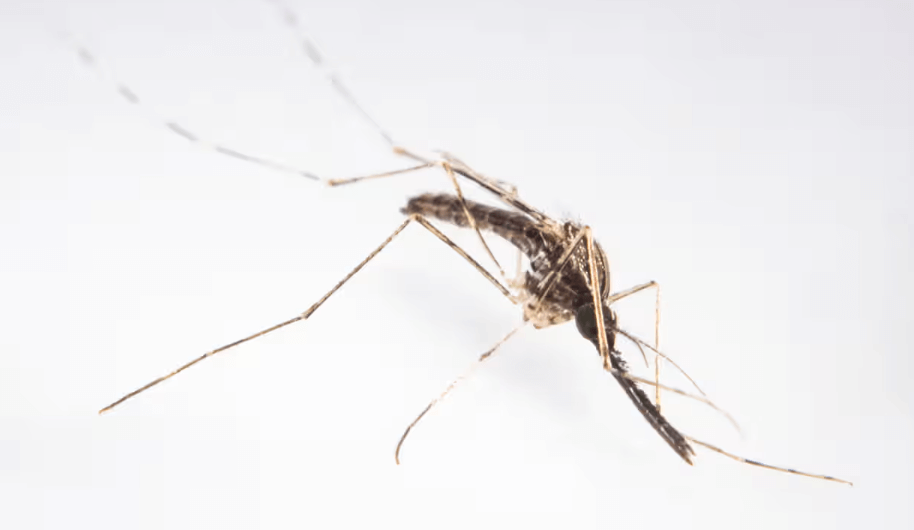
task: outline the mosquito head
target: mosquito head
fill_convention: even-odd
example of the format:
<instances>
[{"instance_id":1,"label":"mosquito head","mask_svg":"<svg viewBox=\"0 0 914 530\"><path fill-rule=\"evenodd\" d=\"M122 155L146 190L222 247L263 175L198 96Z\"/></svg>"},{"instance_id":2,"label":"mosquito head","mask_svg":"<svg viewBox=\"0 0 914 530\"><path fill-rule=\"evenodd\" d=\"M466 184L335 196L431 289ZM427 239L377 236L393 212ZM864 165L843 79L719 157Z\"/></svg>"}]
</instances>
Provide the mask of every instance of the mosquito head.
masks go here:
<instances>
[{"instance_id":1,"label":"mosquito head","mask_svg":"<svg viewBox=\"0 0 914 530\"><path fill-rule=\"evenodd\" d=\"M590 303L582 304L576 311L575 318L578 331L585 338L598 346L598 329L594 304ZM607 306L603 305L602 309L604 322L603 323L606 333L609 350L613 352L614 346L616 322L616 317L613 311Z\"/></svg>"}]
</instances>

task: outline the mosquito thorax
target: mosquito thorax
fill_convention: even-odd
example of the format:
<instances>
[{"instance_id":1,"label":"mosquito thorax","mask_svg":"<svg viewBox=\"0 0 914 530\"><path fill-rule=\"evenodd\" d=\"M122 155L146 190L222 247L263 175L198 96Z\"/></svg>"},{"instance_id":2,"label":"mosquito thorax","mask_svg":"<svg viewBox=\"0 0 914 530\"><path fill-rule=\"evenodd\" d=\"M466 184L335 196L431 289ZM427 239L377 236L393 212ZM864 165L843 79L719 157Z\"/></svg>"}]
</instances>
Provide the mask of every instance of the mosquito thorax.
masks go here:
<instances>
[{"instance_id":1,"label":"mosquito thorax","mask_svg":"<svg viewBox=\"0 0 914 530\"><path fill-rule=\"evenodd\" d=\"M578 307L575 313L575 320L577 328L580 334L596 345L598 344L598 330L596 322L596 314L594 304L590 303L586 303ZM616 319L614 312L604 304L602 308L603 312L604 327L606 331L608 346L611 352L614 346Z\"/></svg>"}]
</instances>

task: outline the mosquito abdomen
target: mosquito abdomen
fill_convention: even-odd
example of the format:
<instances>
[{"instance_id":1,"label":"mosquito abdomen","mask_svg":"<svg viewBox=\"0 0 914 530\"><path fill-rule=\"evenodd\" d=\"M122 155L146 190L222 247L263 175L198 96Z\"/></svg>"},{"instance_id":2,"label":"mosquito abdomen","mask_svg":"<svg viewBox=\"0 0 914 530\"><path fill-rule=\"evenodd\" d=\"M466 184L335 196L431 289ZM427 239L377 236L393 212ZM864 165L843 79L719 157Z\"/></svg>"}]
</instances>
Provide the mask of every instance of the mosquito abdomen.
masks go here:
<instances>
[{"instance_id":1,"label":"mosquito abdomen","mask_svg":"<svg viewBox=\"0 0 914 530\"><path fill-rule=\"evenodd\" d=\"M543 248L550 246L550 242L545 239L549 236L539 227L538 223L523 213L511 211L467 200L462 201L456 195L446 194L423 194L410 199L401 212L408 215L419 214L429 218L440 220L461 227L470 227L464 208L464 204L480 230L492 232L509 242L530 258Z\"/></svg>"}]
</instances>

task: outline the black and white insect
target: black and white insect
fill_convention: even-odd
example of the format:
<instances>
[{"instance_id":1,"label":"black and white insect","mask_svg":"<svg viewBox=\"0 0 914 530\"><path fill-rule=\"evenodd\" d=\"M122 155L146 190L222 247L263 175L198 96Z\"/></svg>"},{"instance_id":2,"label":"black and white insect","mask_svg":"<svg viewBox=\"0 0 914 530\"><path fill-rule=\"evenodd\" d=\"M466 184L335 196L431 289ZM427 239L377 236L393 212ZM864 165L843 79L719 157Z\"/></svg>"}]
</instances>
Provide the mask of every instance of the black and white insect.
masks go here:
<instances>
[{"instance_id":1,"label":"black and white insect","mask_svg":"<svg viewBox=\"0 0 914 530\"><path fill-rule=\"evenodd\" d=\"M846 480L761 463L738 456L681 433L660 412L660 391L666 390L699 400L717 409L698 388L699 396L663 385L631 374L616 345L617 339L632 341L642 352L646 349L656 354L655 373L659 374L660 358L670 360L659 351L657 336L651 345L622 329L611 304L628 296L652 288L657 292L659 312L659 285L653 281L612 293L609 259L586 225L552 218L521 199L516 188L504 182L489 178L449 153L426 156L402 147L367 113L323 58L315 44L301 29L294 13L278 2L274 2L287 26L298 34L304 54L326 77L339 96L376 131L395 153L413 161L415 165L399 170L342 180L324 180L312 173L249 154L225 145L208 142L180 124L169 120L160 122L166 129L188 141L230 157L334 186L394 176L430 168L440 168L451 182L453 193L425 194L410 198L401 210L407 217L385 240L308 309L289 319L199 356L175 370L127 394L99 411L104 413L209 357L297 322L306 320L346 283L411 224L420 224L467 261L511 303L522 307L523 323L509 333L478 359L485 361L521 327L530 324L539 329L575 320L580 335L593 344L605 370L611 374L641 414L670 447L686 462L691 464L696 444L741 462L780 471L848 484ZM437 228L432 221L438 221L473 230L499 273L493 274ZM514 246L529 262L529 268L510 278L486 243L486 234L494 234ZM496 207L464 199L460 179L468 181L487 191L505 207ZM417 422L454 387L459 378L426 407L406 429L396 448L397 462L404 441ZM137 106L144 105L137 92L115 80L115 89L126 102ZM99 69L98 61L88 49L69 40L83 63L89 67ZM653 402L640 385L653 386L656 390Z\"/></svg>"}]
</instances>

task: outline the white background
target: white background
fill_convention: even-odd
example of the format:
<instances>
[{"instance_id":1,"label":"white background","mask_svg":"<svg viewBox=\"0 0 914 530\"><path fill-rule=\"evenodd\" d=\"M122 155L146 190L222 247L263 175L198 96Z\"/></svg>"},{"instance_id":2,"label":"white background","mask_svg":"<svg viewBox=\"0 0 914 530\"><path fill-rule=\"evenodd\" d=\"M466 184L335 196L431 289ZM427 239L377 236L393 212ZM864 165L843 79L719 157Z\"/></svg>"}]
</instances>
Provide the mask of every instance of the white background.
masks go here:
<instances>
[{"instance_id":1,"label":"white background","mask_svg":"<svg viewBox=\"0 0 914 530\"><path fill-rule=\"evenodd\" d=\"M589 223L609 255L616 289L654 278L663 285L663 345L745 429L742 438L704 407L668 395L666 413L685 432L755 459L853 479L855 488L752 468L702 450L694 468L683 464L639 416L571 326L522 333L418 426L396 467L392 451L403 429L428 401L521 318L515 309L432 236L412 227L310 320L208 361L101 418L97 409L191 358L304 310L402 221L398 210L412 193L449 188L437 172L335 190L195 148L116 96L110 83L82 67L53 31L69 29L159 114L179 120L200 135L335 178L405 166L331 91L307 61L271 6L258 0L39 3L7 0L0 9L0 290L0 525L4 528L555 528L910 528L914 523L911 312L914 49L912 4L901 2L479 2L295 1L294 9L366 107L405 145L449 149L489 175L516 183L527 200L553 214ZM649 294L616 307L624 326L650 337L652 298Z\"/></svg>"}]
</instances>

